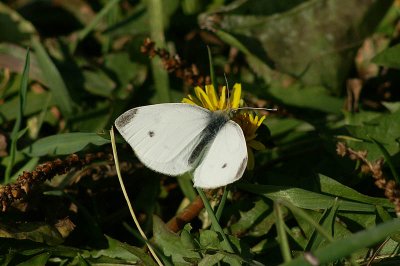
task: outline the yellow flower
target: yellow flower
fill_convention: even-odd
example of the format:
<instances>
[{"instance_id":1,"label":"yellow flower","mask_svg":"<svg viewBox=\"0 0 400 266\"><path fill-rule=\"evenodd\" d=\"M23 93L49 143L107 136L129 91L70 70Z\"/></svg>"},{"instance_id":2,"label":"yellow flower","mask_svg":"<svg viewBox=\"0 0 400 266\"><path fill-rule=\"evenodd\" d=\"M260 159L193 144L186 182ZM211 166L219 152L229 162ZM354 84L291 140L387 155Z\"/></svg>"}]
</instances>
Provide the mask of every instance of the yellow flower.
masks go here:
<instances>
[{"instance_id":1,"label":"yellow flower","mask_svg":"<svg viewBox=\"0 0 400 266\"><path fill-rule=\"evenodd\" d=\"M204 90L198 86L194 89L196 97L189 95L181 101L185 103L201 106L212 111L221 110L236 109L240 107L242 102L241 95L241 84L236 83L233 87L232 93L228 99L226 87L222 87L220 94L218 96L213 85L206 85ZM251 113L244 112L244 113L237 112L232 119L242 128L246 141L248 153L248 160L247 169L252 170L254 167L254 155L253 150L264 150L265 146L260 142L255 139L257 135L256 132L264 120L265 116L260 117Z\"/></svg>"},{"instance_id":2,"label":"yellow flower","mask_svg":"<svg viewBox=\"0 0 400 266\"><path fill-rule=\"evenodd\" d=\"M194 90L197 98L195 98L191 95L189 95L181 101L184 103L192 104L201 106L212 111L221 110L231 109L235 109L239 107L241 98L241 84L234 84L232 92L232 96L230 97L229 107L228 105L226 88L224 85L222 88L219 97L215 90L213 85L206 85L204 91L201 87L197 86Z\"/></svg>"}]
</instances>

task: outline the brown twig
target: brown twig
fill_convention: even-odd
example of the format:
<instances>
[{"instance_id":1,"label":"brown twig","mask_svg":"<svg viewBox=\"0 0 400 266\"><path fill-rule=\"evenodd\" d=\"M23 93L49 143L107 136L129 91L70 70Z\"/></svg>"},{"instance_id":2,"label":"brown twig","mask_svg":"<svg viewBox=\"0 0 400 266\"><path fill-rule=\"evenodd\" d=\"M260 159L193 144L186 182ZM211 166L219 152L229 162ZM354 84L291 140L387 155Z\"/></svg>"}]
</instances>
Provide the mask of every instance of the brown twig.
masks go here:
<instances>
[{"instance_id":1,"label":"brown twig","mask_svg":"<svg viewBox=\"0 0 400 266\"><path fill-rule=\"evenodd\" d=\"M345 143L338 141L336 150L338 155L343 156L341 157L348 156L352 160L356 160L362 162L361 168L361 172L371 174L375 180L375 185L379 188L383 190L386 197L395 205L395 209L397 216L400 216L400 186L393 180L389 180L385 177L383 173L382 168L384 161L383 159L379 159L372 163L367 160L367 151L355 151L352 149L347 147Z\"/></svg>"},{"instance_id":2,"label":"brown twig","mask_svg":"<svg viewBox=\"0 0 400 266\"><path fill-rule=\"evenodd\" d=\"M183 211L176 216L173 217L167 224L168 227L171 231L176 232L180 231L184 226L184 225L188 223L198 216L201 211L204 207L204 205L202 199L198 195Z\"/></svg>"},{"instance_id":3,"label":"brown twig","mask_svg":"<svg viewBox=\"0 0 400 266\"><path fill-rule=\"evenodd\" d=\"M211 84L210 77L201 75L196 65L193 64L189 66L185 62L180 59L179 55L171 55L167 50L158 48L155 47L155 43L149 38L146 38L143 43L141 47L141 52L147 55L151 58L157 56L161 58L164 68L170 73L174 73L176 77L181 79L187 84L191 86L194 85L202 86L205 84Z\"/></svg>"},{"instance_id":4,"label":"brown twig","mask_svg":"<svg viewBox=\"0 0 400 266\"><path fill-rule=\"evenodd\" d=\"M19 201L25 198L35 186L39 185L48 180L52 179L54 176L64 174L74 169L79 169L95 160L106 159L110 159L108 154L101 152L97 152L99 153L87 154L81 159L78 155L74 154L70 155L65 160L58 159L46 162L37 166L36 169L30 172L24 172L20 175L15 183L0 186L0 207L2 212L5 212L12 203Z\"/></svg>"}]
</instances>

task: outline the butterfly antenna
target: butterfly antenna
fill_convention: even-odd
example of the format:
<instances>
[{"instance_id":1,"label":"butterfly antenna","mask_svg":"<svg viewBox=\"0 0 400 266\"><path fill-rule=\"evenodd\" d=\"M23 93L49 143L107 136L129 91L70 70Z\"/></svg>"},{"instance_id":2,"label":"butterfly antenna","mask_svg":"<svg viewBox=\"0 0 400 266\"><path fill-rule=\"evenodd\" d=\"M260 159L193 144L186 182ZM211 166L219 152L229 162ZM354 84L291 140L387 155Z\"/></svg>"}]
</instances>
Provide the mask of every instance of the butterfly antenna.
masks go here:
<instances>
[{"instance_id":1,"label":"butterfly antenna","mask_svg":"<svg viewBox=\"0 0 400 266\"><path fill-rule=\"evenodd\" d=\"M255 107L240 107L235 110L257 110L272 111L278 111L278 109L276 108L271 108Z\"/></svg>"},{"instance_id":2,"label":"butterfly antenna","mask_svg":"<svg viewBox=\"0 0 400 266\"><path fill-rule=\"evenodd\" d=\"M224 73L224 77L226 82L227 92L227 100L228 98L227 104L229 110L230 108L230 95L229 84L227 78L226 73Z\"/></svg>"}]
</instances>

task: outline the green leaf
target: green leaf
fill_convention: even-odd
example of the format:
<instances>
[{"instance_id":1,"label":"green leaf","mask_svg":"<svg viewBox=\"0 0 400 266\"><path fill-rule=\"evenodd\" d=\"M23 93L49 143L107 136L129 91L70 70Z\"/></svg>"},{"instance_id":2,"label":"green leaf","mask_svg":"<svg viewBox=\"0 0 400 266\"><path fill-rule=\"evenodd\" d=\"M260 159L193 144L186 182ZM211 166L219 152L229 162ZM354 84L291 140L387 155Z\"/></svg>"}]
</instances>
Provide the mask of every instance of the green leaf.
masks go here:
<instances>
[{"instance_id":1,"label":"green leaf","mask_svg":"<svg viewBox=\"0 0 400 266\"><path fill-rule=\"evenodd\" d=\"M218 235L215 231L209 230L204 230L202 231L201 231L199 239L200 245L205 249L211 249L222 250L220 242Z\"/></svg>"},{"instance_id":2,"label":"green leaf","mask_svg":"<svg viewBox=\"0 0 400 266\"><path fill-rule=\"evenodd\" d=\"M85 133L78 132L74 133L67 133L55 135L43 138L38 140L29 146L22 151L32 157L34 156L55 155L65 155L77 152L83 150L87 145L91 144L99 146L110 143L109 139L106 139L95 133Z\"/></svg>"},{"instance_id":3,"label":"green leaf","mask_svg":"<svg viewBox=\"0 0 400 266\"><path fill-rule=\"evenodd\" d=\"M117 38L121 36L131 35L135 35L148 34L149 30L149 18L148 13L145 7L145 2L138 2L133 10L129 12L126 16L119 21L114 24L109 26L103 33L110 37Z\"/></svg>"},{"instance_id":4,"label":"green leaf","mask_svg":"<svg viewBox=\"0 0 400 266\"><path fill-rule=\"evenodd\" d=\"M277 1L262 5L256 0L243 0L241 1L234 1L229 5L211 13L203 14L200 18L200 26L211 30L217 34L222 30L235 38L236 42L223 39L229 44L234 46L240 50L244 47L252 52L251 56L253 56L266 67L274 67L278 70L298 78L304 83L310 85L321 85L329 88L338 94L342 89L342 85L352 69L352 64L356 51L366 37L373 32L393 2L392 0L374 1L360 5L358 1L347 1L343 3L333 0L287 1L283 2ZM273 77L266 75L262 77L268 81ZM253 68L256 72L260 70ZM240 41L240 45L235 44Z\"/></svg>"},{"instance_id":5,"label":"green leaf","mask_svg":"<svg viewBox=\"0 0 400 266\"><path fill-rule=\"evenodd\" d=\"M127 244L123 243L119 243L120 247L126 250L133 255L137 256L141 261L144 265L149 265L149 266L153 265L155 266L157 265L152 258L150 258L148 254L141 249L137 247L131 246Z\"/></svg>"},{"instance_id":6,"label":"green leaf","mask_svg":"<svg viewBox=\"0 0 400 266\"><path fill-rule=\"evenodd\" d=\"M24 67L18 96L19 96L19 105L17 116L11 135L10 159L5 172L5 183L8 183L11 176L11 172L15 162L15 155L17 151L17 140L20 138L19 133L24 113L26 102L26 97L28 86L29 77L30 57L30 52L28 48L26 55L25 65Z\"/></svg>"},{"instance_id":7,"label":"green leaf","mask_svg":"<svg viewBox=\"0 0 400 266\"><path fill-rule=\"evenodd\" d=\"M269 231L275 223L275 216L272 211L271 206L263 199L259 199L254 203L254 207L249 210L245 212L240 212L240 219L230 227L231 231L233 235L242 235L246 233L246 232L250 230L249 235L256 236L260 237L265 234L269 232ZM286 216L286 213L283 215Z\"/></svg>"},{"instance_id":8,"label":"green leaf","mask_svg":"<svg viewBox=\"0 0 400 266\"><path fill-rule=\"evenodd\" d=\"M32 41L32 47L34 48L38 64L40 68L44 78L45 84L49 84L49 88L52 93L54 100L64 116L69 117L73 110L72 105L73 103L66 86L59 71L54 64L43 46L35 37Z\"/></svg>"},{"instance_id":9,"label":"green leaf","mask_svg":"<svg viewBox=\"0 0 400 266\"><path fill-rule=\"evenodd\" d=\"M319 265L327 264L351 255L353 253L360 249L368 247L378 243L386 238L387 236L397 232L400 230L400 219L393 219L393 220L380 224L370 229L359 232L350 236L333 242L317 250L312 254L315 259L319 262ZM308 266L311 264L307 262L304 256L300 256L294 260L288 263L282 264L284 266Z\"/></svg>"},{"instance_id":10,"label":"green leaf","mask_svg":"<svg viewBox=\"0 0 400 266\"><path fill-rule=\"evenodd\" d=\"M161 220L161 219L154 215L153 220L153 232L155 244L163 251L164 255L171 258L174 264L182 264L186 263L185 258L200 259L200 255L196 252L192 250L186 248L182 242L180 237L174 233L170 231L166 226Z\"/></svg>"},{"instance_id":11,"label":"green leaf","mask_svg":"<svg viewBox=\"0 0 400 266\"><path fill-rule=\"evenodd\" d=\"M363 141L353 141L349 140L345 142L354 150L367 150L368 152L367 159L372 162L383 156L382 155L381 149L370 139L373 138L378 142L386 149L390 156L392 156L400 151L399 137L400 127L400 111L388 114L383 114L378 117L363 123L362 125L354 126L350 125L346 127L349 132L351 137L357 138Z\"/></svg>"},{"instance_id":12,"label":"green leaf","mask_svg":"<svg viewBox=\"0 0 400 266\"><path fill-rule=\"evenodd\" d=\"M217 36L225 42L237 48L243 53L246 55L248 63L252 68L255 73L266 80L266 82L270 82L272 78L272 75L275 74L273 70L260 59L256 56L243 44L234 36L222 30L218 30L214 32Z\"/></svg>"},{"instance_id":13,"label":"green leaf","mask_svg":"<svg viewBox=\"0 0 400 266\"><path fill-rule=\"evenodd\" d=\"M109 127L110 119L111 116L110 109L112 109L112 103L107 99L102 100L98 100L88 109L84 107L75 113L73 119L72 117L70 121L71 127L73 131L92 132L100 132L104 130L104 128Z\"/></svg>"},{"instance_id":14,"label":"green leaf","mask_svg":"<svg viewBox=\"0 0 400 266\"><path fill-rule=\"evenodd\" d=\"M106 97L110 97L116 86L115 82L108 77L105 73L99 70L95 70L97 71L83 71L85 82L84 86L87 91L94 95L96 95Z\"/></svg>"},{"instance_id":15,"label":"green leaf","mask_svg":"<svg viewBox=\"0 0 400 266\"><path fill-rule=\"evenodd\" d=\"M321 219L321 213L318 211L307 210L303 210L286 201L281 201L282 204L289 208L297 222L301 230L305 237L309 239L317 232L327 240L327 241L332 242L334 238L316 221ZM304 250L308 244L307 243L304 244Z\"/></svg>"},{"instance_id":16,"label":"green leaf","mask_svg":"<svg viewBox=\"0 0 400 266\"><path fill-rule=\"evenodd\" d=\"M318 209L326 209L332 206L332 205L336 197L333 197L306 190L300 188L279 186L268 185L250 184L238 184L238 187L247 191L251 193L255 193L268 198L275 201L278 200L285 200L291 203L295 206L302 208L315 210ZM339 211L356 211L373 212L376 208L372 205L344 200L339 200Z\"/></svg>"},{"instance_id":17,"label":"green leaf","mask_svg":"<svg viewBox=\"0 0 400 266\"><path fill-rule=\"evenodd\" d=\"M297 86L292 86L287 88L279 87L272 87L268 89L268 93L277 100L281 102L286 105L301 108L305 108L322 112L327 113L341 114L343 105L343 99L335 97L329 95L325 89L321 87L313 87L301 88Z\"/></svg>"},{"instance_id":18,"label":"green leaf","mask_svg":"<svg viewBox=\"0 0 400 266\"><path fill-rule=\"evenodd\" d=\"M329 232L329 233L333 238L334 232L334 227L336 214L338 207L338 202L336 199L332 207L327 209L321 217L319 223L325 231L325 232ZM314 251L315 250L320 247L324 246L328 243L331 242L331 239L326 239L323 235L319 234L317 230L314 230L314 232L310 239L309 243L307 245L306 250Z\"/></svg>"},{"instance_id":19,"label":"green leaf","mask_svg":"<svg viewBox=\"0 0 400 266\"><path fill-rule=\"evenodd\" d=\"M234 251L231 245L231 243L223 230L216 217L208 199L204 192L201 188L196 188L196 189L204 204L204 206L211 220L211 224L213 229L217 232L219 233L222 238L222 242L224 249L228 251L229 252L233 253ZM240 262L236 261L238 262L233 262L234 266Z\"/></svg>"},{"instance_id":20,"label":"green leaf","mask_svg":"<svg viewBox=\"0 0 400 266\"><path fill-rule=\"evenodd\" d=\"M72 101L69 95L69 93L59 72L51 60L42 44L39 39L35 30L31 23L27 21L21 16L16 12L12 11L7 7L1 3L0 7L0 11L11 14L13 19L19 27L29 34L32 47L34 48L38 65L43 76L44 84L49 87L53 94L54 98L62 113L67 117L72 111ZM11 36L15 33L8 35Z\"/></svg>"},{"instance_id":21,"label":"green leaf","mask_svg":"<svg viewBox=\"0 0 400 266\"><path fill-rule=\"evenodd\" d=\"M17 266L23 266L40 265L47 265L47 263L51 255L51 253L50 252L47 252L43 253L36 255L33 257L21 263L17 264Z\"/></svg>"},{"instance_id":22,"label":"green leaf","mask_svg":"<svg viewBox=\"0 0 400 266\"><path fill-rule=\"evenodd\" d=\"M388 199L384 198L376 198L364 195L355 190L340 183L333 179L319 173L318 180L319 188L323 193L333 195L331 196L336 196L350 200L369 204L374 205L378 205L391 208L393 205Z\"/></svg>"},{"instance_id":23,"label":"green leaf","mask_svg":"<svg viewBox=\"0 0 400 266\"><path fill-rule=\"evenodd\" d=\"M137 263L140 261L138 257L135 253L140 253L141 251L141 256L144 256L151 261L152 261L144 251L138 248L130 246L126 244L124 244L110 237L106 236L108 244L108 248L107 249L95 250L90 252L90 253L93 258L97 258L101 256L105 256L113 258L117 258L122 259L133 264L133 263Z\"/></svg>"},{"instance_id":24,"label":"green leaf","mask_svg":"<svg viewBox=\"0 0 400 266\"><path fill-rule=\"evenodd\" d=\"M26 48L14 44L8 43L0 43L0 67L10 69L11 72L20 73L22 74L23 68L26 58ZM30 55L30 79L39 81L47 86L49 85L45 83L40 67L39 67L37 61L36 56L31 50Z\"/></svg>"},{"instance_id":25,"label":"green leaf","mask_svg":"<svg viewBox=\"0 0 400 266\"><path fill-rule=\"evenodd\" d=\"M372 62L377 64L380 65L393 68L400 69L400 43L396 45L388 48L383 51L377 55L372 59Z\"/></svg>"},{"instance_id":26,"label":"green leaf","mask_svg":"<svg viewBox=\"0 0 400 266\"><path fill-rule=\"evenodd\" d=\"M9 7L5 3L0 2L0 25L3 25L0 29L0 42L9 42L20 43L29 40L33 36L38 35L34 27L30 22L26 20L17 12Z\"/></svg>"},{"instance_id":27,"label":"green leaf","mask_svg":"<svg viewBox=\"0 0 400 266\"><path fill-rule=\"evenodd\" d=\"M191 228L190 224L186 224L184 228L185 229L182 229L180 237L181 239L182 244L188 249L190 249L194 250L198 249L198 246L193 237L190 233Z\"/></svg>"},{"instance_id":28,"label":"green leaf","mask_svg":"<svg viewBox=\"0 0 400 266\"><path fill-rule=\"evenodd\" d=\"M204 266L213 265L217 265L221 260L225 258L225 255L220 253L215 253L217 254L209 255L205 255L201 261L199 261L198 266Z\"/></svg>"},{"instance_id":29,"label":"green leaf","mask_svg":"<svg viewBox=\"0 0 400 266\"><path fill-rule=\"evenodd\" d=\"M64 240L61 235L58 231L55 226L49 225L45 223L37 222L32 222L28 223L20 224L16 225L12 225L0 224L0 238L26 239L41 243L45 243L49 245L56 245L61 244Z\"/></svg>"},{"instance_id":30,"label":"green leaf","mask_svg":"<svg viewBox=\"0 0 400 266\"><path fill-rule=\"evenodd\" d=\"M385 107L392 113L396 112L400 110L400 102L382 102L382 105Z\"/></svg>"},{"instance_id":31,"label":"green leaf","mask_svg":"<svg viewBox=\"0 0 400 266\"><path fill-rule=\"evenodd\" d=\"M385 222L392 220L393 218L385 209L380 206L376 206L377 220ZM399 243L400 243L400 232L398 232L396 233L391 235L390 237L395 241Z\"/></svg>"},{"instance_id":32,"label":"green leaf","mask_svg":"<svg viewBox=\"0 0 400 266\"><path fill-rule=\"evenodd\" d=\"M142 263L146 265L157 265L153 260L146 252L146 251L140 248L126 244L127 243L122 243L110 237L106 236L108 243L108 248L106 249L98 250L90 252L92 258L98 258L104 256L111 258L116 258L121 259L128 263L133 264L138 264Z\"/></svg>"},{"instance_id":33,"label":"green leaf","mask_svg":"<svg viewBox=\"0 0 400 266\"><path fill-rule=\"evenodd\" d=\"M139 86L143 84L147 76L147 68L143 65L133 60L127 52L119 52L105 55L104 60L104 64L108 71L115 75L117 81L122 93L123 92L129 96L129 89L131 82L135 86Z\"/></svg>"},{"instance_id":34,"label":"green leaf","mask_svg":"<svg viewBox=\"0 0 400 266\"><path fill-rule=\"evenodd\" d=\"M50 93L46 92L37 93L29 91L26 96L26 108L23 115L28 116L40 112L46 104L47 99ZM3 104L0 105L0 114L6 121L10 121L16 119L18 115L18 111L16 109L19 100L18 97L14 97L8 100ZM55 102L50 101L50 106Z\"/></svg>"}]
</instances>

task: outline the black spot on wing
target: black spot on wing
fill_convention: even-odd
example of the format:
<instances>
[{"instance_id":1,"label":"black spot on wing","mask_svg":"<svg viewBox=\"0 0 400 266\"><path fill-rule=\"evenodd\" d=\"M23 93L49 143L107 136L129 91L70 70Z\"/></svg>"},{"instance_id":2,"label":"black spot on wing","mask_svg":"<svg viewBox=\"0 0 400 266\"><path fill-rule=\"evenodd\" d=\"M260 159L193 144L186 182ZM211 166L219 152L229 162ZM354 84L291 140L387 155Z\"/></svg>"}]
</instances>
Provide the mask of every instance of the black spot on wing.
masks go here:
<instances>
[{"instance_id":1,"label":"black spot on wing","mask_svg":"<svg viewBox=\"0 0 400 266\"><path fill-rule=\"evenodd\" d=\"M138 110L138 109L135 108L127 111L117 118L115 122L116 127L119 128L125 127L135 116Z\"/></svg>"},{"instance_id":2,"label":"black spot on wing","mask_svg":"<svg viewBox=\"0 0 400 266\"><path fill-rule=\"evenodd\" d=\"M227 163L224 163L222 166L222 168L226 168L227 167Z\"/></svg>"},{"instance_id":3,"label":"black spot on wing","mask_svg":"<svg viewBox=\"0 0 400 266\"><path fill-rule=\"evenodd\" d=\"M148 134L151 138L152 137L155 135L154 131L149 131Z\"/></svg>"}]
</instances>

